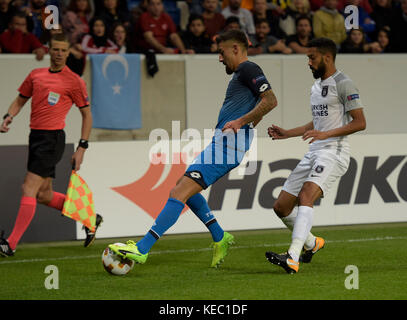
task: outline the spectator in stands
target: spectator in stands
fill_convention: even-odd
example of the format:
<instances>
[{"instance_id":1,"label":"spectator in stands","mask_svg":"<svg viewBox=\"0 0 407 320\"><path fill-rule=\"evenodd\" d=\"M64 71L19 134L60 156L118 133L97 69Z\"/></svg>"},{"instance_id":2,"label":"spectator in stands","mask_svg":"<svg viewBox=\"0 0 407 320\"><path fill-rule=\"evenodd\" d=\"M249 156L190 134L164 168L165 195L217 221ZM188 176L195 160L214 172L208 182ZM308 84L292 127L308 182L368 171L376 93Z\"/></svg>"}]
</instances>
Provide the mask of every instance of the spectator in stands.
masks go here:
<instances>
[{"instance_id":1,"label":"spectator in stands","mask_svg":"<svg viewBox=\"0 0 407 320\"><path fill-rule=\"evenodd\" d=\"M118 53L120 54L131 53L133 50L130 43L127 35L127 31L125 27L122 23L118 22L113 25L111 32L111 37L110 37L118 48Z\"/></svg>"},{"instance_id":2,"label":"spectator in stands","mask_svg":"<svg viewBox=\"0 0 407 320\"><path fill-rule=\"evenodd\" d=\"M92 16L92 11L90 3L90 0L71 0L67 8L67 11L64 16L62 21L62 25L65 33L70 43L73 44L80 43L82 39L85 34L89 33L89 22Z\"/></svg>"},{"instance_id":3,"label":"spectator in stands","mask_svg":"<svg viewBox=\"0 0 407 320\"><path fill-rule=\"evenodd\" d=\"M384 27L378 31L377 40L377 44L378 42L379 46L375 48L374 53L389 53L393 52L392 45L391 47L390 40L390 27L386 26Z\"/></svg>"},{"instance_id":4,"label":"spectator in stands","mask_svg":"<svg viewBox=\"0 0 407 320\"><path fill-rule=\"evenodd\" d=\"M204 9L202 15L206 29L206 32L211 39L224 28L225 24L225 19L223 15L217 11L219 4L219 0L203 0L202 5Z\"/></svg>"},{"instance_id":5,"label":"spectator in stands","mask_svg":"<svg viewBox=\"0 0 407 320\"><path fill-rule=\"evenodd\" d=\"M202 53L211 53L212 41L206 33L205 30L205 25L202 16L193 14L190 15L187 27L187 30L183 33L182 38L187 53L195 54Z\"/></svg>"},{"instance_id":6,"label":"spectator in stands","mask_svg":"<svg viewBox=\"0 0 407 320\"><path fill-rule=\"evenodd\" d=\"M26 15L22 12L17 12L11 19L8 29L0 35L0 52L5 53L34 53L38 61L42 60L46 52L46 50L42 45L38 38L32 33L28 32L27 25L27 19Z\"/></svg>"},{"instance_id":7,"label":"spectator in stands","mask_svg":"<svg viewBox=\"0 0 407 320\"><path fill-rule=\"evenodd\" d=\"M253 10L253 0L242 0L241 3L241 8L243 8L250 11ZM223 9L229 6L230 2L229 0L223 0L222 3L222 9Z\"/></svg>"},{"instance_id":8,"label":"spectator in stands","mask_svg":"<svg viewBox=\"0 0 407 320\"><path fill-rule=\"evenodd\" d=\"M229 2L229 6L222 10L222 14L226 19L231 16L235 16L239 18L240 23L242 30L246 32L246 34L250 35L255 34L255 28L252 14L249 10L242 8L241 9L241 4L242 0L230 0Z\"/></svg>"},{"instance_id":9,"label":"spectator in stands","mask_svg":"<svg viewBox=\"0 0 407 320\"><path fill-rule=\"evenodd\" d=\"M28 6L27 7L23 7L23 11L30 17L31 17L31 22L29 26L29 31L32 27L32 33L40 40L44 29L43 24L43 19L45 8L47 4L47 0L30 0L30 2Z\"/></svg>"},{"instance_id":10,"label":"spectator in stands","mask_svg":"<svg viewBox=\"0 0 407 320\"><path fill-rule=\"evenodd\" d=\"M29 0L14 0L13 2L12 0L12 5L17 11L21 11L23 8L24 7L28 6L28 4Z\"/></svg>"},{"instance_id":11,"label":"spectator in stands","mask_svg":"<svg viewBox=\"0 0 407 320\"><path fill-rule=\"evenodd\" d=\"M292 35L296 33L296 19L300 16L305 15L311 17L310 9L310 5L308 0L292 0L287 7L284 15L280 17L280 21L279 25L282 30L288 35Z\"/></svg>"},{"instance_id":12,"label":"spectator in stands","mask_svg":"<svg viewBox=\"0 0 407 320\"><path fill-rule=\"evenodd\" d=\"M0 0L0 34L6 30L7 29L9 24L12 17L16 12L17 11L14 6L10 5L11 0Z\"/></svg>"},{"instance_id":13,"label":"spectator in stands","mask_svg":"<svg viewBox=\"0 0 407 320\"><path fill-rule=\"evenodd\" d=\"M311 10L312 11L316 11L320 9L324 4L324 0L310 0ZM372 8L369 2L369 0L361 0L360 6L369 14L372 12ZM336 9L341 12L342 11L345 9L346 4L346 0L338 0L338 3Z\"/></svg>"},{"instance_id":14,"label":"spectator in stands","mask_svg":"<svg viewBox=\"0 0 407 320\"><path fill-rule=\"evenodd\" d=\"M279 27L279 18L277 15L273 14L272 10L268 9L267 1L265 0L254 0L253 5L253 16L255 25L260 19L267 19L268 22L270 27L270 35L272 35L277 38L285 38L286 36L285 32Z\"/></svg>"},{"instance_id":15,"label":"spectator in stands","mask_svg":"<svg viewBox=\"0 0 407 320\"><path fill-rule=\"evenodd\" d=\"M111 30L111 27L116 23L122 23L127 29L130 25L130 15L128 9L125 10L119 7L119 0L103 0L104 5L101 11L100 15L104 20L106 23L107 30L108 34Z\"/></svg>"},{"instance_id":16,"label":"spectator in stands","mask_svg":"<svg viewBox=\"0 0 407 320\"><path fill-rule=\"evenodd\" d=\"M375 21L373 21L367 12L360 6L361 0L346 0L346 4L354 6L358 8L358 18L359 26L363 29L365 33L368 37L367 40L369 40L370 36L375 31L376 25ZM343 13L345 18L345 20L347 16L351 14L352 13Z\"/></svg>"},{"instance_id":17,"label":"spectator in stands","mask_svg":"<svg viewBox=\"0 0 407 320\"><path fill-rule=\"evenodd\" d=\"M359 29L352 29L349 33L346 39L341 45L339 52L342 53L363 53L372 52L378 46L378 42L372 43L367 43L365 34L362 28L357 28Z\"/></svg>"},{"instance_id":18,"label":"spectator in stands","mask_svg":"<svg viewBox=\"0 0 407 320\"><path fill-rule=\"evenodd\" d=\"M137 27L138 45L144 52L152 49L157 53L161 53L172 54L180 52L181 53L185 53L185 47L181 39L177 33L177 29L172 19L168 14L164 12L164 8L162 0L148 0L147 12L143 13L140 18ZM172 46L171 45L175 46L175 50Z\"/></svg>"},{"instance_id":19,"label":"spectator in stands","mask_svg":"<svg viewBox=\"0 0 407 320\"><path fill-rule=\"evenodd\" d=\"M407 52L407 0L401 0L401 4L400 8L396 8L395 11L390 28L391 28L391 41L393 48L396 52Z\"/></svg>"},{"instance_id":20,"label":"spectator in stands","mask_svg":"<svg viewBox=\"0 0 407 320\"><path fill-rule=\"evenodd\" d=\"M295 54L296 53L307 54L308 49L307 46L309 41L313 39L312 32L312 21L309 16L305 15L306 16L301 16L297 18L296 23L296 34L287 37L286 42L287 46L291 48Z\"/></svg>"},{"instance_id":21,"label":"spectator in stands","mask_svg":"<svg viewBox=\"0 0 407 320\"><path fill-rule=\"evenodd\" d=\"M347 36L345 27L344 18L336 9L338 0L324 0L324 5L317 11L315 13L313 17L313 28L314 36L318 38L321 37L325 37L330 39L334 41L338 47L345 40Z\"/></svg>"},{"instance_id":22,"label":"spectator in stands","mask_svg":"<svg viewBox=\"0 0 407 320\"><path fill-rule=\"evenodd\" d=\"M105 4L104 0L93 0L94 6L95 16L100 16L103 12L105 9ZM128 5L128 1L126 0L117 0L117 7L119 11L129 13Z\"/></svg>"},{"instance_id":23,"label":"spectator in stands","mask_svg":"<svg viewBox=\"0 0 407 320\"><path fill-rule=\"evenodd\" d=\"M271 0L271 4L276 8L279 8L280 12L282 12L287 8L291 1L292 0Z\"/></svg>"},{"instance_id":24,"label":"spectator in stands","mask_svg":"<svg viewBox=\"0 0 407 320\"><path fill-rule=\"evenodd\" d=\"M101 17L96 17L91 20L89 25L90 27L90 33L84 36L81 44L83 52L86 54L97 54L102 53L113 54L118 53L118 48L113 41L108 38L108 33L107 33L105 21Z\"/></svg>"},{"instance_id":25,"label":"spectator in stands","mask_svg":"<svg viewBox=\"0 0 407 320\"><path fill-rule=\"evenodd\" d=\"M255 28L256 30L256 34L249 37L250 41L251 41L252 47L249 48L248 53L250 55L272 53L281 53L288 54L292 53L292 50L286 46L284 40L279 39L269 34L270 28L267 19L261 19L257 21Z\"/></svg>"},{"instance_id":26,"label":"spectator in stands","mask_svg":"<svg viewBox=\"0 0 407 320\"><path fill-rule=\"evenodd\" d=\"M187 6L188 4L189 13L192 15L202 15L203 11L204 11L203 6L203 1L205 0L186 0Z\"/></svg>"},{"instance_id":27,"label":"spectator in stands","mask_svg":"<svg viewBox=\"0 0 407 320\"><path fill-rule=\"evenodd\" d=\"M231 16L225 20L225 26L223 30L220 32L224 32L230 30L242 30L240 23L239 18L235 16Z\"/></svg>"},{"instance_id":28,"label":"spectator in stands","mask_svg":"<svg viewBox=\"0 0 407 320\"><path fill-rule=\"evenodd\" d=\"M392 4L392 0L373 0L373 10L370 16L375 22L376 24L376 30L380 30L387 26L388 27L390 26L392 22L393 12Z\"/></svg>"},{"instance_id":29,"label":"spectator in stands","mask_svg":"<svg viewBox=\"0 0 407 320\"><path fill-rule=\"evenodd\" d=\"M138 21L138 20L143 13L147 11L147 8L148 0L141 0L139 4L132 9L131 8L130 17L130 24L135 27Z\"/></svg>"}]
</instances>

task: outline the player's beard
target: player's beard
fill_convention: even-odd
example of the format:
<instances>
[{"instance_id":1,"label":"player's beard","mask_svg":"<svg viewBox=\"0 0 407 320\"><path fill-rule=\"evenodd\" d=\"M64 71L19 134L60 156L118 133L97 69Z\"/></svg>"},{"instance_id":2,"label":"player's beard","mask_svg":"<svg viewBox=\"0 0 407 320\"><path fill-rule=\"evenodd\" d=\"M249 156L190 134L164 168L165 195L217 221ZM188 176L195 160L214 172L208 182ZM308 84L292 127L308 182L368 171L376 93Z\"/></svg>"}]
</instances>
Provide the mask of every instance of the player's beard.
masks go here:
<instances>
[{"instance_id":1,"label":"player's beard","mask_svg":"<svg viewBox=\"0 0 407 320\"><path fill-rule=\"evenodd\" d=\"M324 75L326 71L326 67L325 63L321 60L321 61L317 68L315 69L311 68L313 75L314 78L316 79L320 78Z\"/></svg>"},{"instance_id":2,"label":"player's beard","mask_svg":"<svg viewBox=\"0 0 407 320\"><path fill-rule=\"evenodd\" d=\"M233 70L231 68L226 65L225 68L226 73L229 75L233 74Z\"/></svg>"}]
</instances>

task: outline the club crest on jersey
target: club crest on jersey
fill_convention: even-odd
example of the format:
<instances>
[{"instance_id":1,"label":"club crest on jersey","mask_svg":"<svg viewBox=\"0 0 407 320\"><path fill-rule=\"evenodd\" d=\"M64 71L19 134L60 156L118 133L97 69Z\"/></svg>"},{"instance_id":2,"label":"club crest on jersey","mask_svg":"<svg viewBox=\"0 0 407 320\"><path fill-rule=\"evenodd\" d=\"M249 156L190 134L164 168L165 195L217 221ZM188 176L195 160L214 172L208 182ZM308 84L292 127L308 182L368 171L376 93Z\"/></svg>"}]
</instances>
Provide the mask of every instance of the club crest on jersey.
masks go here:
<instances>
[{"instance_id":1,"label":"club crest on jersey","mask_svg":"<svg viewBox=\"0 0 407 320\"><path fill-rule=\"evenodd\" d=\"M326 97L328 93L328 87L330 86L324 86L322 87L322 91L321 93L322 97Z\"/></svg>"},{"instance_id":2,"label":"club crest on jersey","mask_svg":"<svg viewBox=\"0 0 407 320\"><path fill-rule=\"evenodd\" d=\"M318 173L322 173L324 169L324 166L319 165L315 167L315 172Z\"/></svg>"},{"instance_id":3,"label":"club crest on jersey","mask_svg":"<svg viewBox=\"0 0 407 320\"><path fill-rule=\"evenodd\" d=\"M48 101L49 105L53 106L57 104L60 98L60 94L54 93L55 92L50 92L48 96Z\"/></svg>"}]
</instances>

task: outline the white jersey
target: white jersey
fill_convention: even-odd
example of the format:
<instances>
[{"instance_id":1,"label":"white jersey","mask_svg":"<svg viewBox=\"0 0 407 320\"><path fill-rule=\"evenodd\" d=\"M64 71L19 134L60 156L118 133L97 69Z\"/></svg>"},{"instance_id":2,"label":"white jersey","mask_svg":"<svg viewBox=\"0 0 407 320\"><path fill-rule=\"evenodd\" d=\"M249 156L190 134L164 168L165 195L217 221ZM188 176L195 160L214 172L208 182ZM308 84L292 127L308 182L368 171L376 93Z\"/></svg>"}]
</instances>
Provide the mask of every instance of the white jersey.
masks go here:
<instances>
[{"instance_id":1,"label":"white jersey","mask_svg":"<svg viewBox=\"0 0 407 320\"><path fill-rule=\"evenodd\" d=\"M359 95L359 91L354 84L351 79L340 71L336 71L332 76L324 80L317 79L311 89L311 107L314 129L320 131L326 131L344 126L352 120L349 111L356 109L362 108L362 104ZM310 145L310 150L312 151L324 148L334 148L339 152L343 150L349 151L349 143L346 135L341 137L334 137L323 140L317 140Z\"/></svg>"}]
</instances>

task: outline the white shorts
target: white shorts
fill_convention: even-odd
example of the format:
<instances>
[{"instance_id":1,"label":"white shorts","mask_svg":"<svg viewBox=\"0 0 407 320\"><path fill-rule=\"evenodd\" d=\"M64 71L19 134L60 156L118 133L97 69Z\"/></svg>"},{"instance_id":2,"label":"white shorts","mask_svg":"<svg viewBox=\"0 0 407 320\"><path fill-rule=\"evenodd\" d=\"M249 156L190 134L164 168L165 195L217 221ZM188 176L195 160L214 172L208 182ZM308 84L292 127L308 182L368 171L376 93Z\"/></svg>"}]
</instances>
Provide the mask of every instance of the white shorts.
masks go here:
<instances>
[{"instance_id":1,"label":"white shorts","mask_svg":"<svg viewBox=\"0 0 407 320\"><path fill-rule=\"evenodd\" d=\"M336 180L346 173L350 160L349 152L343 150L339 153L336 149L320 149L322 150L309 151L290 174L283 186L283 190L297 197L302 188L303 184L308 181L315 183L320 187L323 193L322 196L326 195Z\"/></svg>"}]
</instances>

